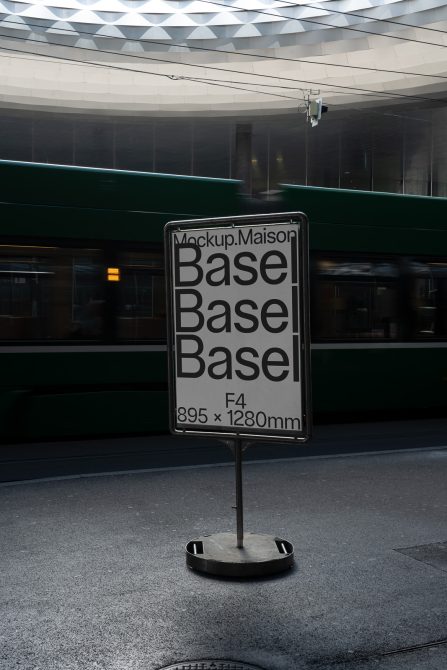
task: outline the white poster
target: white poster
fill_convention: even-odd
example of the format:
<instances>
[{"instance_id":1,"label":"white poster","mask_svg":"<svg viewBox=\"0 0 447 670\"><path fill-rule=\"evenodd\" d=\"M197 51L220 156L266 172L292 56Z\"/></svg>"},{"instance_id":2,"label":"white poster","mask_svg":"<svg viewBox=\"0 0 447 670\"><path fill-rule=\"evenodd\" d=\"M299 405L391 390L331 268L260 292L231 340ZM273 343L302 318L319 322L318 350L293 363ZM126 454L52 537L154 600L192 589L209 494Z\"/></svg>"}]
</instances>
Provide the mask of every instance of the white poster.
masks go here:
<instances>
[{"instance_id":1,"label":"white poster","mask_svg":"<svg viewBox=\"0 0 447 670\"><path fill-rule=\"evenodd\" d=\"M171 229L172 361L174 384L174 425L177 430L199 430L239 434L295 435L303 431L303 367L300 293L299 240L299 221L289 222L285 216L281 222L225 227Z\"/></svg>"}]
</instances>

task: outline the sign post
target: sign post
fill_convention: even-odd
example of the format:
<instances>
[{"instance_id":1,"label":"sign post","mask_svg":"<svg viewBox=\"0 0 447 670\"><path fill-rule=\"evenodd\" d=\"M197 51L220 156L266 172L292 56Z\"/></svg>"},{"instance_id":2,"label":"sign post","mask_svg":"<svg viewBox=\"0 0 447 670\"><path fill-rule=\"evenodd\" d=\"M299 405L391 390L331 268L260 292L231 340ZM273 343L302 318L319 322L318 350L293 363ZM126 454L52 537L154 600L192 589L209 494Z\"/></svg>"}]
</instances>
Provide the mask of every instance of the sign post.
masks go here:
<instances>
[{"instance_id":1,"label":"sign post","mask_svg":"<svg viewBox=\"0 0 447 670\"><path fill-rule=\"evenodd\" d=\"M235 468L236 490L236 512L237 534L237 548L243 548L243 511L242 466L242 444L240 440L236 440L234 449L235 453Z\"/></svg>"},{"instance_id":2,"label":"sign post","mask_svg":"<svg viewBox=\"0 0 447 670\"><path fill-rule=\"evenodd\" d=\"M259 441L306 442L311 432L310 395L310 346L308 304L308 260L307 219L303 213L289 213L169 222L165 228L168 306L168 350L170 393L170 431L178 435L216 437L232 448L235 457L237 534L221 533L189 542L186 553L188 566L211 573L244 576L261 575L283 570L293 564L293 548L289 542L275 537L243 533L242 472L242 452L249 443Z\"/></svg>"}]
</instances>

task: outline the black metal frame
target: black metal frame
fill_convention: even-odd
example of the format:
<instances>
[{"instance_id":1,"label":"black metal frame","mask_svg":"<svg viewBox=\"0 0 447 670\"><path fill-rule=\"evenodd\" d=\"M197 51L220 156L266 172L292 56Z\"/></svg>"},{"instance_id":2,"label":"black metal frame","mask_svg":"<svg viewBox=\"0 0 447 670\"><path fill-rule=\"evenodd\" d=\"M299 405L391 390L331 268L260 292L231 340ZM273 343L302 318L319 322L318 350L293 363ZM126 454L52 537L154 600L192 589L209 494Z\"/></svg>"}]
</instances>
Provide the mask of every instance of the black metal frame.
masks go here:
<instances>
[{"instance_id":1,"label":"black metal frame","mask_svg":"<svg viewBox=\"0 0 447 670\"><path fill-rule=\"evenodd\" d=\"M252 442L257 441L307 442L311 436L312 426L310 357L309 264L308 219L303 212L288 212L282 213L174 221L167 223L164 230L165 247L167 340L168 350L169 412L170 431L176 435L212 437ZM174 309L172 271L172 243L173 233L185 230L192 230L242 227L246 225L262 225L289 223L298 224L299 292L301 335L301 345L300 360L303 373L301 386L302 390L302 426L300 431L277 431L273 434L263 429L236 431L224 431L204 429L198 424L189 429L181 429L177 427L176 412L176 394L174 322Z\"/></svg>"}]
</instances>

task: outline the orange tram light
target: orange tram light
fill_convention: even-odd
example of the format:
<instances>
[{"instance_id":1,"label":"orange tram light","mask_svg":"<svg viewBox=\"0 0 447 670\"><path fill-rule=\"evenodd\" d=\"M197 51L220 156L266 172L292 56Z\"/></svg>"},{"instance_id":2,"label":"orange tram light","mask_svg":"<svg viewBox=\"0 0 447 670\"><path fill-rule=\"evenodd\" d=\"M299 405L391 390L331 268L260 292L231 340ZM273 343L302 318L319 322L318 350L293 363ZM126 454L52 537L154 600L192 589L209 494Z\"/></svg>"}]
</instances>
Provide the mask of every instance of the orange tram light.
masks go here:
<instances>
[{"instance_id":1,"label":"orange tram light","mask_svg":"<svg viewBox=\"0 0 447 670\"><path fill-rule=\"evenodd\" d=\"M117 268L108 267L107 270L107 280L110 281L120 281L120 270L121 269Z\"/></svg>"}]
</instances>

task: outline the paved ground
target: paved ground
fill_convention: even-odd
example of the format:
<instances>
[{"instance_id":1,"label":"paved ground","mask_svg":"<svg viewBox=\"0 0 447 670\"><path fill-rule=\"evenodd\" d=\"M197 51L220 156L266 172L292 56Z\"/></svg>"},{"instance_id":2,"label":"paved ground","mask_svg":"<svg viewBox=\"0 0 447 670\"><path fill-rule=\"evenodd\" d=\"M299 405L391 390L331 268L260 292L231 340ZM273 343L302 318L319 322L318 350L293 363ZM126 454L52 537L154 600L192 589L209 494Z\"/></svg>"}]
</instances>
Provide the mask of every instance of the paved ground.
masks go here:
<instances>
[{"instance_id":1,"label":"paved ground","mask_svg":"<svg viewBox=\"0 0 447 670\"><path fill-rule=\"evenodd\" d=\"M206 658L231 659L259 665L266 670L447 670L447 449L437 448L421 451L245 464L245 528L253 532L278 534L294 543L297 567L280 577L246 581L206 577L186 569L183 550L184 543L202 534L234 530L234 475L232 466L169 470L4 485L0 487L0 670L153 670L176 662ZM402 649L444 641L440 644L406 651Z\"/></svg>"},{"instance_id":2,"label":"paved ground","mask_svg":"<svg viewBox=\"0 0 447 670\"><path fill-rule=\"evenodd\" d=\"M0 481L13 481L19 479L31 479L52 476L68 476L76 474L151 468L162 468L177 465L186 466L227 462L232 460L230 450L217 440L162 436L116 437L58 442L54 441L37 443L0 445ZM245 458L251 460L345 453L447 446L447 418L406 421L393 421L315 426L311 442L303 446L278 443L271 444L260 443L246 451Z\"/></svg>"}]
</instances>

